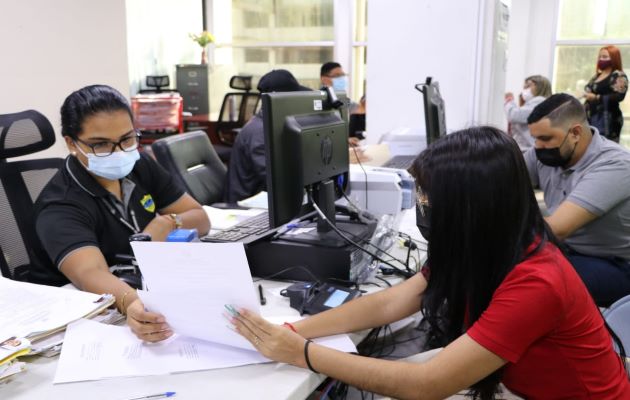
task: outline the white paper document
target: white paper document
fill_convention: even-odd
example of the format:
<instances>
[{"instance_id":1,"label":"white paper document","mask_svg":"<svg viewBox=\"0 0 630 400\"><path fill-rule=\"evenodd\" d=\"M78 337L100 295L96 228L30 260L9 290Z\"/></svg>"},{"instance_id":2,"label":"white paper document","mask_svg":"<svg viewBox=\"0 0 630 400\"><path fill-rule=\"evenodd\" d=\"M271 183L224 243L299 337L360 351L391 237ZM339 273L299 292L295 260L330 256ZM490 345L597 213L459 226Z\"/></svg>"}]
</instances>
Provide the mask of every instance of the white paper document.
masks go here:
<instances>
[{"instance_id":1,"label":"white paper document","mask_svg":"<svg viewBox=\"0 0 630 400\"><path fill-rule=\"evenodd\" d=\"M227 327L229 323L223 316L226 304L246 308L259 314L259 301L253 283L243 245L239 243L176 243L154 242L132 242L133 250L149 291L138 293L146 308L162 314L175 333L204 340L253 350L253 346L242 337Z\"/></svg>"},{"instance_id":2,"label":"white paper document","mask_svg":"<svg viewBox=\"0 0 630 400\"><path fill-rule=\"evenodd\" d=\"M212 229L216 229L220 230L229 228L247 219L267 211L260 209L222 209L204 205L203 208L211 221Z\"/></svg>"},{"instance_id":3,"label":"white paper document","mask_svg":"<svg viewBox=\"0 0 630 400\"><path fill-rule=\"evenodd\" d=\"M93 380L117 377L159 375L172 373L232 367L269 362L270 361L257 352L186 337L178 336L160 343L151 344L140 341L128 328L103 324L88 320L80 320L68 326L65 341L56 372L54 383L64 383ZM316 343L345 352L354 352L356 348L347 335L337 335L331 337L316 339Z\"/></svg>"},{"instance_id":4,"label":"white paper document","mask_svg":"<svg viewBox=\"0 0 630 400\"><path fill-rule=\"evenodd\" d=\"M238 206L247 207L264 209L268 209L268 193L265 191L261 191L255 195L246 199L237 202Z\"/></svg>"},{"instance_id":5,"label":"white paper document","mask_svg":"<svg viewBox=\"0 0 630 400\"><path fill-rule=\"evenodd\" d=\"M222 368L268 362L266 358L256 352L190 338L179 336L161 343L149 344L137 339L128 327L107 325L88 320L80 320L68 326L63 347L55 377L54 383L62 383L102 379L114 377L158 375L180 372Z\"/></svg>"}]
</instances>

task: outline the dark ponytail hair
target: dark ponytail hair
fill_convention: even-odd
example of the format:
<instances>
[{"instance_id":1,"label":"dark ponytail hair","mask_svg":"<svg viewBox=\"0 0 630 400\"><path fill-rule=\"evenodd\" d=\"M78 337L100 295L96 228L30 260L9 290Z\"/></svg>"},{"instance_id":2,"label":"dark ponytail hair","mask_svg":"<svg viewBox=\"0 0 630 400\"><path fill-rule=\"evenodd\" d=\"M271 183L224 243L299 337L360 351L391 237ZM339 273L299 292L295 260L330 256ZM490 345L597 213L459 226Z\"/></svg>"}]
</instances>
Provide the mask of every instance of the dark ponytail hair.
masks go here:
<instances>
[{"instance_id":1,"label":"dark ponytail hair","mask_svg":"<svg viewBox=\"0 0 630 400\"><path fill-rule=\"evenodd\" d=\"M555 241L540 212L522 154L514 140L493 127L475 127L453 133L435 142L418 157L411 169L417 183L428 196L431 212L430 216L431 238L428 244L428 260L430 268L430 282L423 297L422 310L429 327L429 337L438 345L445 346L460 336L477 321L489 305L495 291L507 275L519 262L528 257L527 250L537 236L541 239L534 253L548 240ZM471 387L471 393L475 398L492 399L497 392L503 369L499 369Z\"/></svg>"},{"instance_id":2,"label":"dark ponytail hair","mask_svg":"<svg viewBox=\"0 0 630 400\"><path fill-rule=\"evenodd\" d=\"M112 87L104 85L91 85L80 89L70 94L65 100L60 110L61 114L62 135L76 140L82 129L82 125L87 118L101 112L126 111L133 121L133 118L129 104L123 95Z\"/></svg>"}]
</instances>

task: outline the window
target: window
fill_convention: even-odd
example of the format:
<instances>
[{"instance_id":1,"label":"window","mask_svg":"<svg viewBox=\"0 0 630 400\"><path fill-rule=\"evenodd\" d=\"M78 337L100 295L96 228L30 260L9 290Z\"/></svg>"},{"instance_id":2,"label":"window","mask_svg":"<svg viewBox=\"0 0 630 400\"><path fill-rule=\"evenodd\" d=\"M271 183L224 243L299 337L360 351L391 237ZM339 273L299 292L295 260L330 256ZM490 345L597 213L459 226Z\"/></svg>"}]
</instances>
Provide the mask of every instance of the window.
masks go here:
<instances>
[{"instance_id":1,"label":"window","mask_svg":"<svg viewBox=\"0 0 630 400\"><path fill-rule=\"evenodd\" d=\"M367 0L356 0L354 10L354 35L352 61L353 71L351 78L352 82L352 93L351 97L357 101L365 94L367 50Z\"/></svg>"},{"instance_id":2,"label":"window","mask_svg":"<svg viewBox=\"0 0 630 400\"><path fill-rule=\"evenodd\" d=\"M290 70L302 85L316 89L320 86L320 67L325 61L339 61L350 76L351 98L357 102L364 91L365 72L367 0L345 0L344 7L338 7L333 0L234 0L227 2L216 0L207 0L212 17L207 28L217 37L211 59L210 94L211 114L219 111L225 93L231 91L228 85L230 77L237 74L252 75L254 89L260 77L272 69L284 68ZM337 48L335 22L350 32L354 25L355 30L345 43L352 45L352 51ZM344 51L349 52L346 58L338 56Z\"/></svg>"},{"instance_id":3,"label":"window","mask_svg":"<svg viewBox=\"0 0 630 400\"><path fill-rule=\"evenodd\" d=\"M135 95L141 89L146 89L145 82L146 75L169 75L171 88L176 87L175 64L183 64L198 63L200 59L200 48L188 37L189 33L199 33L202 29L202 4L197 0L136 0L125 2L126 7L128 56L128 60L131 95Z\"/></svg>"},{"instance_id":4,"label":"window","mask_svg":"<svg viewBox=\"0 0 630 400\"><path fill-rule=\"evenodd\" d=\"M585 85L595 72L595 66L599 49L604 46L612 44L620 48L624 69L628 74L630 59L630 7L627 0L561 0L559 11L555 53L554 78L554 92L567 92L577 96L581 96ZM630 94L620 106L624 115L624 125L622 130L620 142L626 147L630 147Z\"/></svg>"}]
</instances>

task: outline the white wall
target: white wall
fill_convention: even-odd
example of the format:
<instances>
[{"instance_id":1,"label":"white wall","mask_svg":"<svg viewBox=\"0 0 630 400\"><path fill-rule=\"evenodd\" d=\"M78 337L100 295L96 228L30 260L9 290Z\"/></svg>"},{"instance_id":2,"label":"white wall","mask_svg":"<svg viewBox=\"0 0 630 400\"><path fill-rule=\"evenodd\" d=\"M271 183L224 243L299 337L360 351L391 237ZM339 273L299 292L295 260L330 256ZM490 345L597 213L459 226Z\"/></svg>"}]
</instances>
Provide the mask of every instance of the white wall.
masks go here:
<instances>
[{"instance_id":1,"label":"white wall","mask_svg":"<svg viewBox=\"0 0 630 400\"><path fill-rule=\"evenodd\" d=\"M383 133L400 128L425 129L421 94L413 89L414 84L423 81L426 76L432 76L439 81L445 104L448 131L460 129L475 123L497 123L488 112L488 93L489 80L495 79L487 65L491 51L486 47L493 45L484 30L492 20L497 2L493 0L397 0L396 2L368 1L368 75L367 80L368 104L367 125L370 143L376 142ZM555 34L558 0L512 0L508 29L508 56L505 74L505 90L519 93L526 75L541 74L552 79ZM503 102L502 94L495 90L496 101ZM479 26L479 20L485 20L483 28ZM479 17L481 9L484 17Z\"/></svg>"},{"instance_id":2,"label":"white wall","mask_svg":"<svg viewBox=\"0 0 630 400\"><path fill-rule=\"evenodd\" d=\"M57 141L51 149L36 154L30 158L55 157L65 157L67 151L60 133L60 122L59 109L65 97L73 91L89 84L109 84L127 96L129 92L129 81L127 63L125 0L90 1L80 0L41 0L13 1L3 0L0 6L0 13L3 17L0 26L1 47L3 56L0 62L0 80L2 88L0 99L0 114L9 113L32 109L42 112L51 122L57 133Z\"/></svg>"},{"instance_id":3,"label":"white wall","mask_svg":"<svg viewBox=\"0 0 630 400\"><path fill-rule=\"evenodd\" d=\"M422 94L414 89L415 84L423 82L428 75L439 81L445 106L447 129L451 131L467 126L474 118L473 102L474 78L476 71L476 52L477 24L480 0L397 0L396 2L384 1L368 1L367 109L368 142L376 142L382 134L396 128L406 127L424 130Z\"/></svg>"},{"instance_id":4,"label":"white wall","mask_svg":"<svg viewBox=\"0 0 630 400\"><path fill-rule=\"evenodd\" d=\"M508 63L506 83L506 91L520 93L524 80L527 76L539 74L544 76L551 80L553 73L555 31L556 27L558 0L513 0L509 29L508 54Z\"/></svg>"}]
</instances>

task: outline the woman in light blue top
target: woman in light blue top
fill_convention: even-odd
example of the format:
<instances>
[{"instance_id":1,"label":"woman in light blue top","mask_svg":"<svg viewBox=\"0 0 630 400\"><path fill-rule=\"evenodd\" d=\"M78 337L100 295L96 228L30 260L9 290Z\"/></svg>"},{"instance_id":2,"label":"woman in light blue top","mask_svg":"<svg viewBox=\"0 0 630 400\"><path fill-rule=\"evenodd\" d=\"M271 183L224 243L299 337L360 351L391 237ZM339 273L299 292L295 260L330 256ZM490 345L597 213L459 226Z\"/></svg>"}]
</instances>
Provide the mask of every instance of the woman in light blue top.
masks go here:
<instances>
[{"instance_id":1,"label":"woman in light blue top","mask_svg":"<svg viewBox=\"0 0 630 400\"><path fill-rule=\"evenodd\" d=\"M508 129L508 134L514 138L522 152L524 152L533 146L534 142L530 134L527 123L527 118L535 107L551 95L551 85L548 79L540 75L534 75L525 79L523 90L519 95L519 104L517 105L513 94L509 92L505 94L505 103L504 107L507 119L509 124Z\"/></svg>"}]
</instances>

